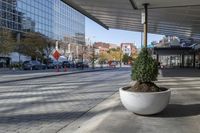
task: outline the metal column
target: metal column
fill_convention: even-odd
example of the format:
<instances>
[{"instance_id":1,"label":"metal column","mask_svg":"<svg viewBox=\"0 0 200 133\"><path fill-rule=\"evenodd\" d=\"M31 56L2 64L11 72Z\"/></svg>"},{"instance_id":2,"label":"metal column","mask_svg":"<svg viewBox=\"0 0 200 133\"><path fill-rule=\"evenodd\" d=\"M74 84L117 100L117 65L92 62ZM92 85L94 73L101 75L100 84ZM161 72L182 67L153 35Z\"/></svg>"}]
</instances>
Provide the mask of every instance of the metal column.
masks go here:
<instances>
[{"instance_id":1,"label":"metal column","mask_svg":"<svg viewBox=\"0 0 200 133\"><path fill-rule=\"evenodd\" d=\"M194 52L193 57L193 68L195 68L196 58L196 54Z\"/></svg>"},{"instance_id":2,"label":"metal column","mask_svg":"<svg viewBox=\"0 0 200 133\"><path fill-rule=\"evenodd\" d=\"M185 61L184 63L185 59L184 58L184 54L181 55L181 61L182 59L181 63L181 67L185 68L184 67Z\"/></svg>"},{"instance_id":3,"label":"metal column","mask_svg":"<svg viewBox=\"0 0 200 133\"><path fill-rule=\"evenodd\" d=\"M146 3L144 5L145 12L145 16L144 29L144 47L147 48L147 41L148 37L147 39L148 27L148 5L150 4Z\"/></svg>"},{"instance_id":4,"label":"metal column","mask_svg":"<svg viewBox=\"0 0 200 133\"><path fill-rule=\"evenodd\" d=\"M157 62L159 62L159 54L157 52L156 57Z\"/></svg>"}]
</instances>

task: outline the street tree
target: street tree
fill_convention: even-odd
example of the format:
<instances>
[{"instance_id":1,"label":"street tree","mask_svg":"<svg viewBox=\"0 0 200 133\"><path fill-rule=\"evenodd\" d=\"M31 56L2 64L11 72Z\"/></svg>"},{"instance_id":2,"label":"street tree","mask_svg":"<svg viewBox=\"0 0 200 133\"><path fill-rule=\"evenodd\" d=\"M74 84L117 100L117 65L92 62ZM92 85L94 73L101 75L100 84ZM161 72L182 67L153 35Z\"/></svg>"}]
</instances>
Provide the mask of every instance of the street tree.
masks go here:
<instances>
[{"instance_id":1,"label":"street tree","mask_svg":"<svg viewBox=\"0 0 200 133\"><path fill-rule=\"evenodd\" d=\"M99 55L99 64L102 64L109 60L112 60L112 57L110 56L111 55L106 52L101 52Z\"/></svg>"},{"instance_id":2,"label":"street tree","mask_svg":"<svg viewBox=\"0 0 200 133\"><path fill-rule=\"evenodd\" d=\"M110 49L108 52L112 58L112 60L119 61L122 59L122 51L120 49L116 49L112 48L114 49Z\"/></svg>"},{"instance_id":3,"label":"street tree","mask_svg":"<svg viewBox=\"0 0 200 133\"><path fill-rule=\"evenodd\" d=\"M52 53L55 47L55 41L51 39L47 38L46 41L46 43L44 43L44 51L47 59L51 57L50 56Z\"/></svg>"},{"instance_id":4,"label":"street tree","mask_svg":"<svg viewBox=\"0 0 200 133\"><path fill-rule=\"evenodd\" d=\"M138 57L138 54L136 53L132 53L131 57L133 61L137 59L136 58Z\"/></svg>"},{"instance_id":5,"label":"street tree","mask_svg":"<svg viewBox=\"0 0 200 133\"><path fill-rule=\"evenodd\" d=\"M129 59L129 58L128 54L124 54L123 57L122 61L125 63L128 63Z\"/></svg>"},{"instance_id":6,"label":"street tree","mask_svg":"<svg viewBox=\"0 0 200 133\"><path fill-rule=\"evenodd\" d=\"M21 40L21 53L25 55L29 56L33 59L37 59L42 60L44 59L44 55L48 54L47 55L49 56L51 52L51 47L52 43L48 38L43 35L39 33L33 32L35 33L29 33L24 35L24 36Z\"/></svg>"},{"instance_id":7,"label":"street tree","mask_svg":"<svg viewBox=\"0 0 200 133\"><path fill-rule=\"evenodd\" d=\"M12 52L13 52L13 51L15 47L15 40L13 36L11 31L7 29L1 28L0 29L0 54L3 56L5 56Z\"/></svg>"}]
</instances>

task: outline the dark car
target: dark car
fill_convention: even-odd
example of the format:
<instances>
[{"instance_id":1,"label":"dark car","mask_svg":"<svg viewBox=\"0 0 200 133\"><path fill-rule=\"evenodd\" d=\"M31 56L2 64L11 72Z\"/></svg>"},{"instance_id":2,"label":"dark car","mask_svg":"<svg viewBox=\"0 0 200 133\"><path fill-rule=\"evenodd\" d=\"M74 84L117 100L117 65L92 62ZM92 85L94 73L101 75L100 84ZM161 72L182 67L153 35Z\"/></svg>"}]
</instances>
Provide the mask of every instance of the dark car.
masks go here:
<instances>
[{"instance_id":1,"label":"dark car","mask_svg":"<svg viewBox=\"0 0 200 133\"><path fill-rule=\"evenodd\" d=\"M63 61L62 63L62 67L65 68L65 67L70 68L71 66L69 61Z\"/></svg>"},{"instance_id":2,"label":"dark car","mask_svg":"<svg viewBox=\"0 0 200 133\"><path fill-rule=\"evenodd\" d=\"M38 61L32 60L34 61L26 61L24 62L22 67L23 67L24 70L40 70L45 69L48 67L46 65L41 63Z\"/></svg>"},{"instance_id":3,"label":"dark car","mask_svg":"<svg viewBox=\"0 0 200 133\"><path fill-rule=\"evenodd\" d=\"M62 62L54 61L53 62L54 68L58 68L56 67L62 68Z\"/></svg>"},{"instance_id":4,"label":"dark car","mask_svg":"<svg viewBox=\"0 0 200 133\"><path fill-rule=\"evenodd\" d=\"M49 69L53 69L58 68L56 67L62 68L62 63L57 61L49 61L47 65L48 70Z\"/></svg>"},{"instance_id":5,"label":"dark car","mask_svg":"<svg viewBox=\"0 0 200 133\"><path fill-rule=\"evenodd\" d=\"M89 64L85 62L83 63L85 68L89 68Z\"/></svg>"},{"instance_id":6,"label":"dark car","mask_svg":"<svg viewBox=\"0 0 200 133\"><path fill-rule=\"evenodd\" d=\"M83 68L84 67L83 62L77 62L76 64L76 68Z\"/></svg>"},{"instance_id":7,"label":"dark car","mask_svg":"<svg viewBox=\"0 0 200 133\"><path fill-rule=\"evenodd\" d=\"M77 65L73 62L75 61L69 61L71 69L72 68L73 68Z\"/></svg>"},{"instance_id":8,"label":"dark car","mask_svg":"<svg viewBox=\"0 0 200 133\"><path fill-rule=\"evenodd\" d=\"M87 63L83 62L77 62L76 64L76 68L88 68L89 66Z\"/></svg>"},{"instance_id":9,"label":"dark car","mask_svg":"<svg viewBox=\"0 0 200 133\"><path fill-rule=\"evenodd\" d=\"M50 69L54 69L55 67L54 63L52 62L54 61L48 61L47 64L47 68Z\"/></svg>"}]
</instances>

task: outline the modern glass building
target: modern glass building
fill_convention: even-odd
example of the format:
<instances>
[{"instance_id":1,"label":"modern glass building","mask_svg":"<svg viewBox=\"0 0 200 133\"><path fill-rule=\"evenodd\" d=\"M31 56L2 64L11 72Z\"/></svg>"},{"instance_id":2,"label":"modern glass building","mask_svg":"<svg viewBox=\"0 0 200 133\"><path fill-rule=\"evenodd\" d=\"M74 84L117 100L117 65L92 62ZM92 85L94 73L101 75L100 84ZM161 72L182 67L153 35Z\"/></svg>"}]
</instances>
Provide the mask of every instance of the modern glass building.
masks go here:
<instances>
[{"instance_id":1,"label":"modern glass building","mask_svg":"<svg viewBox=\"0 0 200 133\"><path fill-rule=\"evenodd\" d=\"M18 43L23 37L25 37L27 33L35 33L39 35L43 36L48 39L52 40L52 42L58 41L60 45L61 54L73 60L80 58L80 54L79 50L85 43L85 16L80 13L64 3L60 0L0 0L0 28L7 29L11 30ZM5 57L0 54L0 67L2 67L2 61L7 67L10 63L10 61L15 62L21 62L28 59L15 58L21 54L17 52L16 54L11 53L10 55ZM70 49L71 51L67 50Z\"/></svg>"},{"instance_id":2,"label":"modern glass building","mask_svg":"<svg viewBox=\"0 0 200 133\"><path fill-rule=\"evenodd\" d=\"M62 0L0 0L0 26L6 28L7 28L20 33L21 32L25 33L30 32L38 32L52 39L62 41L67 43L84 44L85 42L85 17L81 14L61 1Z\"/></svg>"}]
</instances>

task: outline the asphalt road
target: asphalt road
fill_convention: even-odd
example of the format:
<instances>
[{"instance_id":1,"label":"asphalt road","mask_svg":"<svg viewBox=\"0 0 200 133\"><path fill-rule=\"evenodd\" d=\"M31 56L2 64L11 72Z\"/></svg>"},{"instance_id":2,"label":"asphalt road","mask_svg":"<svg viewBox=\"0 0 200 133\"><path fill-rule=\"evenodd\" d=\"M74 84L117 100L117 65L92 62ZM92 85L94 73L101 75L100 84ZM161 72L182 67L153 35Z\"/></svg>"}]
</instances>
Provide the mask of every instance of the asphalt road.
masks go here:
<instances>
[{"instance_id":1,"label":"asphalt road","mask_svg":"<svg viewBox=\"0 0 200 133\"><path fill-rule=\"evenodd\" d=\"M114 70L93 72L89 73L83 73L53 77L39 79L20 81L0 84L0 133L55 133L59 131L66 126L79 118L91 109L113 94L118 91L118 88L123 86L127 84L130 80L130 68L123 68Z\"/></svg>"},{"instance_id":2,"label":"asphalt road","mask_svg":"<svg viewBox=\"0 0 200 133\"><path fill-rule=\"evenodd\" d=\"M92 72L95 71L103 71L112 69L116 69L114 68L105 67L103 68L99 68L91 69L93 68L77 69L67 69L67 71L61 71L57 72L54 70L37 70L29 71L31 70L27 71L9 71L5 73L0 73L0 84L3 83L7 83L15 81L20 81L24 80L37 79L47 77L51 77L65 75L70 75L76 73Z\"/></svg>"}]
</instances>

